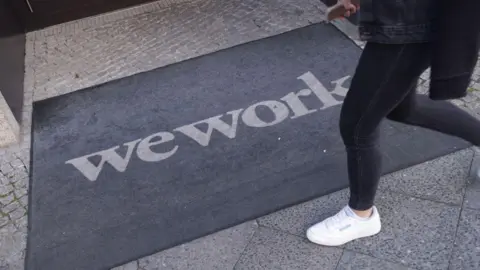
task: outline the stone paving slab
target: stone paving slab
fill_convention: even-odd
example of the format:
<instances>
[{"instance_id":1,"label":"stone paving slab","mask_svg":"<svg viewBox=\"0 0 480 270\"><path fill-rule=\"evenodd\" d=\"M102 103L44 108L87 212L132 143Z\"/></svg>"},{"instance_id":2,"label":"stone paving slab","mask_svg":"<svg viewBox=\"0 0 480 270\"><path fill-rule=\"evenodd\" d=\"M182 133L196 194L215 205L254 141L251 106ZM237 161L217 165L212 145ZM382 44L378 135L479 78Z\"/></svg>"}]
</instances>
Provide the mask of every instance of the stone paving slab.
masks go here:
<instances>
[{"instance_id":1,"label":"stone paving slab","mask_svg":"<svg viewBox=\"0 0 480 270\"><path fill-rule=\"evenodd\" d=\"M452 249L455 232L460 211L460 206L454 206L417 198L397 192L379 190L377 206L381 214L384 227L382 233L374 237L354 242L346 246L347 249L367 254L377 258L420 269L447 269L449 256ZM305 231L310 225L327 217L341 209L347 202L348 190L343 190L324 197L274 213L265 217L258 219L260 225L270 227L303 237ZM430 171L441 170L446 162L471 155L472 150L465 150L418 166L410 170L413 175L422 176L427 176ZM461 189L464 189L466 176L469 170L461 163L460 168L464 168L460 174L465 176L460 178L464 184ZM397 177L395 173L382 178L383 181ZM422 166L430 166L430 170L424 171ZM448 168L455 171L455 167L450 164ZM471 159L466 158L465 162L470 163Z\"/></svg>"},{"instance_id":2,"label":"stone paving slab","mask_svg":"<svg viewBox=\"0 0 480 270\"><path fill-rule=\"evenodd\" d=\"M26 232L19 229L11 223L1 228L0 229L0 269L5 270L17 270L23 269L23 261L25 250L25 244Z\"/></svg>"},{"instance_id":3,"label":"stone paving slab","mask_svg":"<svg viewBox=\"0 0 480 270\"><path fill-rule=\"evenodd\" d=\"M0 147L4 147L18 142L19 132L20 127L14 116L3 95L0 92Z\"/></svg>"},{"instance_id":4,"label":"stone paving slab","mask_svg":"<svg viewBox=\"0 0 480 270\"><path fill-rule=\"evenodd\" d=\"M480 210L480 149L475 149L475 155L472 162L472 167L470 172L469 179L466 191L464 203L464 207L477 210Z\"/></svg>"},{"instance_id":5,"label":"stone paving slab","mask_svg":"<svg viewBox=\"0 0 480 270\"><path fill-rule=\"evenodd\" d=\"M267 269L286 270L300 269L305 270L316 270L320 269L325 270L335 269L342 253L341 249L335 248L323 247L307 242L306 239L276 230L264 227L260 227L235 267L234 270L263 270Z\"/></svg>"},{"instance_id":6,"label":"stone paving slab","mask_svg":"<svg viewBox=\"0 0 480 270\"><path fill-rule=\"evenodd\" d=\"M418 269L440 270L448 268L449 260L452 249L459 216L461 208L421 199L386 191L380 191L376 203L382 219L382 232L374 237L363 239L347 244L347 249L367 254L376 258L387 260Z\"/></svg>"},{"instance_id":7,"label":"stone paving slab","mask_svg":"<svg viewBox=\"0 0 480 270\"><path fill-rule=\"evenodd\" d=\"M470 148L459 152L400 171L389 175L383 178L380 183L379 188L404 193L413 196L431 200L460 206L463 202L463 198L472 160L474 153Z\"/></svg>"},{"instance_id":8,"label":"stone paving slab","mask_svg":"<svg viewBox=\"0 0 480 270\"><path fill-rule=\"evenodd\" d=\"M345 205L348 197L348 190L342 190L309 202L288 208L258 219L259 228L234 269L306 269L321 264L323 268L311 268L315 269L370 269L447 269L452 255L461 206L437 202L406 195L403 190L391 191L383 189L379 191L377 206L382 216L383 230L378 236L359 240L345 246L346 249L341 257L327 249L313 245L305 239L305 230L314 223L335 213ZM448 174L443 181L458 177L464 191L469 168L472 159L473 149L458 152L406 170L415 175L427 177L431 171L439 171L438 177L442 177L441 168L446 167L459 173ZM394 177L396 173L384 177L382 181ZM337 263L324 259L327 257L336 259ZM428 165L430 169L425 172L424 167ZM313 260L311 252L317 255ZM314 252L316 246L319 250Z\"/></svg>"},{"instance_id":9,"label":"stone paving slab","mask_svg":"<svg viewBox=\"0 0 480 270\"><path fill-rule=\"evenodd\" d=\"M460 269L465 270L476 270L480 269L480 212L478 211L468 209L464 209L462 213L455 243L455 248L449 269L454 270Z\"/></svg>"},{"instance_id":10,"label":"stone paving slab","mask_svg":"<svg viewBox=\"0 0 480 270\"><path fill-rule=\"evenodd\" d=\"M393 263L388 261L378 259L370 256L355 252L347 250L345 250L343 254L336 270L414 270L413 268L409 268L400 264Z\"/></svg>"},{"instance_id":11,"label":"stone paving slab","mask_svg":"<svg viewBox=\"0 0 480 270\"><path fill-rule=\"evenodd\" d=\"M139 269L144 270L164 269L175 270L183 270L187 269L196 270L219 270L232 269L239 259L253 235L257 230L258 226L256 222L248 222L193 241L167 250L114 269L115 270L135 270Z\"/></svg>"},{"instance_id":12,"label":"stone paving slab","mask_svg":"<svg viewBox=\"0 0 480 270\"><path fill-rule=\"evenodd\" d=\"M480 210L480 184L476 183L467 189L465 197L465 205L464 203L465 208Z\"/></svg>"}]
</instances>

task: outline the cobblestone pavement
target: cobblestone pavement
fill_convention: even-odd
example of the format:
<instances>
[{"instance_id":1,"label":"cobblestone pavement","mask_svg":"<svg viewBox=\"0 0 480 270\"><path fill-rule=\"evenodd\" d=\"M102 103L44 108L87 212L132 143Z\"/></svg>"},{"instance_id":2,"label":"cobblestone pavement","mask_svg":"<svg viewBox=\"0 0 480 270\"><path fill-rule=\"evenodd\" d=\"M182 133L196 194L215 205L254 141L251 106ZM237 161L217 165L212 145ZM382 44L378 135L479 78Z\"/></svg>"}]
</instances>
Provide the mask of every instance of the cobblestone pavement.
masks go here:
<instances>
[{"instance_id":1,"label":"cobblestone pavement","mask_svg":"<svg viewBox=\"0 0 480 270\"><path fill-rule=\"evenodd\" d=\"M276 34L324 20L324 5L317 0L229 0L165 0L134 8L66 24L27 34L26 52L25 101L22 128L22 142L18 145L0 150L0 269L22 269L26 239L30 134L32 102L77 90L246 42ZM470 149L384 177L379 198L379 207L386 210L396 208L394 214L384 217L386 230L378 237L348 245L345 249L333 249L317 247L309 244L302 238L304 228L310 223L338 209L345 200L345 190L212 235L139 260L118 268L118 270L181 269L251 269L351 269L353 263L360 269L480 269L480 184L467 185L469 170L475 151ZM468 97L452 102L480 117L480 64L476 69ZM424 92L428 87L428 72L419 83L419 91Z\"/></svg>"}]
</instances>

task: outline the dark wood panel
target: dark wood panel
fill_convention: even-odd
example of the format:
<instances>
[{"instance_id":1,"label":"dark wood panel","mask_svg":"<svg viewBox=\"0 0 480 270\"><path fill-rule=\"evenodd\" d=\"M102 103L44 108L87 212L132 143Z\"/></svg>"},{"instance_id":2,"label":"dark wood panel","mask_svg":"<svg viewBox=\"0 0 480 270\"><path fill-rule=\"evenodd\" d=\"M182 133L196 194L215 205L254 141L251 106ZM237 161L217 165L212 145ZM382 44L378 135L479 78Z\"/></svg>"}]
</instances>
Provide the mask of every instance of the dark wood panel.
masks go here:
<instances>
[{"instance_id":1,"label":"dark wood panel","mask_svg":"<svg viewBox=\"0 0 480 270\"><path fill-rule=\"evenodd\" d=\"M31 6L34 12L34 13L45 14L59 14L76 10L81 9L83 10L88 9L92 9L92 10L96 9L96 6L108 6L112 2L119 2L114 0L82 0L84 1L78 0L29 0Z\"/></svg>"},{"instance_id":2,"label":"dark wood panel","mask_svg":"<svg viewBox=\"0 0 480 270\"><path fill-rule=\"evenodd\" d=\"M15 34L22 33L23 31L22 26L20 20L15 14L13 11L13 8L8 0L0 0L0 37L11 36Z\"/></svg>"},{"instance_id":3,"label":"dark wood panel","mask_svg":"<svg viewBox=\"0 0 480 270\"><path fill-rule=\"evenodd\" d=\"M0 90L17 121L17 122L21 123L23 104L23 92L25 43L25 35L23 32L23 28L18 19L14 14L10 5L6 0L0 0Z\"/></svg>"},{"instance_id":4,"label":"dark wood panel","mask_svg":"<svg viewBox=\"0 0 480 270\"><path fill-rule=\"evenodd\" d=\"M70 21L100 14L140 4L155 1L153 0L29 0L31 10L24 0L10 0L14 7L15 11L22 21L27 32Z\"/></svg>"}]
</instances>

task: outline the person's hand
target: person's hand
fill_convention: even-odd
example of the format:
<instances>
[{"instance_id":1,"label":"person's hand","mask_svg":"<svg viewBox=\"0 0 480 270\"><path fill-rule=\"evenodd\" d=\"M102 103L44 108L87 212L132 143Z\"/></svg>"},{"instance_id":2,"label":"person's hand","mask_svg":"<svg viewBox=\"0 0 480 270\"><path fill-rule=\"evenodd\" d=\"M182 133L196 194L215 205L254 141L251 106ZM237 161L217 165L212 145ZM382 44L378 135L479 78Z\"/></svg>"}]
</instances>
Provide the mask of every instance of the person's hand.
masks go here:
<instances>
[{"instance_id":1,"label":"person's hand","mask_svg":"<svg viewBox=\"0 0 480 270\"><path fill-rule=\"evenodd\" d=\"M357 0L338 0L338 4L342 4L346 11L344 15L344 17L348 17L352 15L353 14L355 14L360 7L359 5L359 1Z\"/></svg>"}]
</instances>

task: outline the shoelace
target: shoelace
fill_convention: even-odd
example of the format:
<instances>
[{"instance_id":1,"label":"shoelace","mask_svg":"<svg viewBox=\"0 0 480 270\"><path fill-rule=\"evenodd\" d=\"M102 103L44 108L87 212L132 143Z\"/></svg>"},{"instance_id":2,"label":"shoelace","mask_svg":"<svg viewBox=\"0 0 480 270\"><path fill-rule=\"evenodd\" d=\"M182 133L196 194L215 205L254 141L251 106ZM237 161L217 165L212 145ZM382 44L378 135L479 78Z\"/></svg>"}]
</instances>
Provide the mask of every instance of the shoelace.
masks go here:
<instances>
[{"instance_id":1,"label":"shoelace","mask_svg":"<svg viewBox=\"0 0 480 270\"><path fill-rule=\"evenodd\" d=\"M345 209L342 209L340 212L326 220L326 224L327 228L331 228L336 229L340 228L346 225L348 220L349 220L348 216L346 213Z\"/></svg>"}]
</instances>

